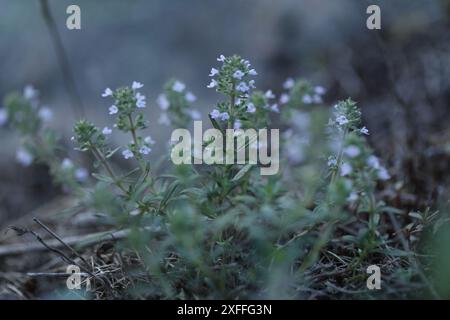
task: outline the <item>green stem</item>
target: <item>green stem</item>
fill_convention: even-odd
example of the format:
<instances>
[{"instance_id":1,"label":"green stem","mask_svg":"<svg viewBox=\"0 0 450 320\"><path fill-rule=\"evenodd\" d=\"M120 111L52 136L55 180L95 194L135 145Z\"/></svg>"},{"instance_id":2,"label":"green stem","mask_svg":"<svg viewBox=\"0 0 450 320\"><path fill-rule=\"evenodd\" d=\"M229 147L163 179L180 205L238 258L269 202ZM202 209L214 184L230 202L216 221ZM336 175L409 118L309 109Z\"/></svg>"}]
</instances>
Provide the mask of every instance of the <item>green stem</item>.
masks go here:
<instances>
[{"instance_id":1,"label":"green stem","mask_svg":"<svg viewBox=\"0 0 450 320\"><path fill-rule=\"evenodd\" d=\"M369 226L370 236L372 241L375 240L376 236L376 231L375 220L376 206L376 202L375 197L373 193L371 193L369 197L370 201L369 214Z\"/></svg>"},{"instance_id":2,"label":"green stem","mask_svg":"<svg viewBox=\"0 0 450 320\"><path fill-rule=\"evenodd\" d=\"M233 80L232 87L232 92L230 96L229 115L230 117L228 121L228 129L232 129L233 127L234 117L235 99L236 99L235 88L236 86L234 81Z\"/></svg>"},{"instance_id":3,"label":"green stem","mask_svg":"<svg viewBox=\"0 0 450 320\"><path fill-rule=\"evenodd\" d=\"M139 153L139 147L138 140L136 134L136 130L131 114L129 114L128 117L130 124L130 131L132 135L133 141L135 145L137 152L138 153ZM142 163L139 157L141 156L138 154L136 156L138 163L142 172L145 172L145 167Z\"/></svg>"},{"instance_id":4,"label":"green stem","mask_svg":"<svg viewBox=\"0 0 450 320\"><path fill-rule=\"evenodd\" d=\"M127 195L129 195L128 191L126 190L122 184L117 178L109 164L106 160L104 156L98 148L92 145L91 144L91 149L94 155L97 159L103 166L111 178L117 186L118 187Z\"/></svg>"},{"instance_id":5,"label":"green stem","mask_svg":"<svg viewBox=\"0 0 450 320\"><path fill-rule=\"evenodd\" d=\"M337 165L336 170L333 172L331 180L331 183L334 183L335 180L338 172L340 171L341 163L343 155L343 149L345 141L348 131L348 129L345 129L344 133L343 131L343 134L340 147L336 161Z\"/></svg>"}]
</instances>

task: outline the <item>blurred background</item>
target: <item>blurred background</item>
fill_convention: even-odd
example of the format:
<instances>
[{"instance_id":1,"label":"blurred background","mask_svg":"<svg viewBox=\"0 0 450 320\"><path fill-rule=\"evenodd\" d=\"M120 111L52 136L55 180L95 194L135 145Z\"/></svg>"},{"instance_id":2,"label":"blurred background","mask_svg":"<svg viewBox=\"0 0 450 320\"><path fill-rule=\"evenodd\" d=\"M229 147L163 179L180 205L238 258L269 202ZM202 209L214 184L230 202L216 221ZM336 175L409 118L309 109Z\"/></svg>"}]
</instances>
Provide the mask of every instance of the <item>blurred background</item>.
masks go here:
<instances>
[{"instance_id":1,"label":"blurred background","mask_svg":"<svg viewBox=\"0 0 450 320\"><path fill-rule=\"evenodd\" d=\"M102 90L130 84L134 80L146 84L142 91L148 96L147 113L152 122L148 131L157 143L153 157L158 157L166 147L172 130L157 123L159 111L155 101L165 82L172 77L178 78L198 97L197 104L204 117L221 96L206 88L210 68L217 65L216 56L238 54L250 60L258 73L256 85L261 90L271 89L277 94L282 93L282 84L287 77L301 77L326 88L325 104L332 106L337 100L351 97L362 107L364 123L370 130L369 142L388 165L392 173L410 195L412 204L426 206L442 196L448 195L448 183L450 179L450 105L450 0L393 0L377 1L345 0L207 0L76 0L48 0L48 5L65 48L77 91L88 117L101 127L109 125L107 113L109 102L101 98ZM68 91L49 28L46 24L39 0L0 0L0 98L12 91L21 91L28 83L39 89L41 103L50 107L55 112L51 125L61 131L69 145L72 125L78 117L71 107L75 102ZM0 223L23 214L58 196L62 191L52 186L45 167L35 166L24 168L15 162L18 137L4 128L0 128ZM82 30L66 30L66 7L74 3L81 7ZM381 6L382 30L366 29L366 9L371 3Z\"/></svg>"}]
</instances>

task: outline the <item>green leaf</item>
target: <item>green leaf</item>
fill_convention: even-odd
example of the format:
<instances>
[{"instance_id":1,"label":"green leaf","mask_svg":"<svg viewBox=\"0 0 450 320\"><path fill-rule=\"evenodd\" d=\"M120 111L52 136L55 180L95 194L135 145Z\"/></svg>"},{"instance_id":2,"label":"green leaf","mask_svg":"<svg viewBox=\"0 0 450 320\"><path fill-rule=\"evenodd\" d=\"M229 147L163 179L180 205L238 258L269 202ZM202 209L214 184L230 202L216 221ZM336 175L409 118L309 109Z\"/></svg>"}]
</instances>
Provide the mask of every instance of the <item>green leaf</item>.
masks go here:
<instances>
[{"instance_id":1,"label":"green leaf","mask_svg":"<svg viewBox=\"0 0 450 320\"><path fill-rule=\"evenodd\" d=\"M107 159L112 157L117 151L121 149L121 147L119 147L115 149L108 152L105 157Z\"/></svg>"},{"instance_id":2,"label":"green leaf","mask_svg":"<svg viewBox=\"0 0 450 320\"><path fill-rule=\"evenodd\" d=\"M243 178L252 168L255 165L251 164L246 164L246 165L242 167L239 171L233 178L231 181L233 182L237 182Z\"/></svg>"},{"instance_id":3,"label":"green leaf","mask_svg":"<svg viewBox=\"0 0 450 320\"><path fill-rule=\"evenodd\" d=\"M171 183L164 194L163 198L160 203L159 209L164 208L171 199L172 196L178 187L179 185L178 181L175 181Z\"/></svg>"},{"instance_id":4,"label":"green leaf","mask_svg":"<svg viewBox=\"0 0 450 320\"><path fill-rule=\"evenodd\" d=\"M96 173L92 173L92 176L98 180L103 182L110 183L114 183L114 181L111 177Z\"/></svg>"}]
</instances>

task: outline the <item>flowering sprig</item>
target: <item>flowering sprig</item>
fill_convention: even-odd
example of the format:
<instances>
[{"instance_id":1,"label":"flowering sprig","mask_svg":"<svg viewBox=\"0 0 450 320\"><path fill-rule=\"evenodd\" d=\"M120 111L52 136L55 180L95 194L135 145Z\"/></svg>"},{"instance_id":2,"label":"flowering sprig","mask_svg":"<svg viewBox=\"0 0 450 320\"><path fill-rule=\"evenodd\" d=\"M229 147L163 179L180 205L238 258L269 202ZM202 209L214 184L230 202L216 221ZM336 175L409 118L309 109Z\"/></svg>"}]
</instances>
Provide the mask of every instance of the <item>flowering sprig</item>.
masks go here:
<instances>
[{"instance_id":1,"label":"flowering sprig","mask_svg":"<svg viewBox=\"0 0 450 320\"><path fill-rule=\"evenodd\" d=\"M192 109L192 104L197 100L196 96L191 92L186 90L185 84L177 80L171 80L165 85L164 92L159 95L156 101L162 112L158 121L160 124L167 125L172 125L176 127L187 127L192 120L201 120L201 113L196 109Z\"/></svg>"},{"instance_id":2,"label":"flowering sprig","mask_svg":"<svg viewBox=\"0 0 450 320\"><path fill-rule=\"evenodd\" d=\"M323 103L323 97L326 93L326 89L320 85L316 86L311 85L311 83L303 79L296 80L289 78L283 83L283 88L287 91L281 95L279 100L280 104L285 105L289 108L299 109L303 109L310 106L319 105Z\"/></svg>"},{"instance_id":3,"label":"flowering sprig","mask_svg":"<svg viewBox=\"0 0 450 320\"><path fill-rule=\"evenodd\" d=\"M367 236L371 247L376 246L376 229L385 203L375 201L375 188L378 181L382 181L391 179L387 169L380 164L380 160L374 155L372 149L368 146L365 136L369 134L367 127L361 127L361 112L354 101L348 99L335 104L333 112L333 119L330 119L328 126L331 140L336 147L336 154L329 156L327 163L328 165L331 178L331 184L337 184L341 183L345 188L347 195L346 199L349 204L355 207L358 212L367 212L369 215Z\"/></svg>"},{"instance_id":4,"label":"flowering sprig","mask_svg":"<svg viewBox=\"0 0 450 320\"><path fill-rule=\"evenodd\" d=\"M217 92L219 92L228 97L228 102L219 103L215 109L210 113L210 117L215 120L227 121L227 128L233 128L235 120L239 119L239 111L244 111L247 107L246 103L250 95L251 89L255 88L255 81L249 77L256 76L257 72L251 66L250 62L236 55L229 57L221 55L217 60L223 64L219 69L212 68L209 76L212 77L210 84L206 87L211 88L215 88Z\"/></svg>"},{"instance_id":5,"label":"flowering sprig","mask_svg":"<svg viewBox=\"0 0 450 320\"><path fill-rule=\"evenodd\" d=\"M334 107L333 114L334 118L329 120L329 124L331 127L340 131L348 131L346 132L358 131L362 134L368 134L368 131L365 127L361 128L361 113L355 102L350 99L346 99L348 100L338 102Z\"/></svg>"},{"instance_id":6,"label":"flowering sprig","mask_svg":"<svg viewBox=\"0 0 450 320\"><path fill-rule=\"evenodd\" d=\"M132 137L132 140L121 153L125 159L136 158L143 172L145 169L145 165L144 156L148 155L151 151L151 148L143 142L143 138L139 135L139 131L147 128L147 124L141 109L146 108L146 96L140 93L138 90L145 86L141 83L134 81L130 87L122 87L115 90L108 88L105 91L102 95L102 97L110 97L114 99L114 104L108 108L109 114L115 117L114 127L125 133L130 133ZM103 135L112 133L108 127L103 130Z\"/></svg>"},{"instance_id":7,"label":"flowering sprig","mask_svg":"<svg viewBox=\"0 0 450 320\"><path fill-rule=\"evenodd\" d=\"M222 54L217 60L223 64L219 69L213 68L211 70L209 76L213 78L207 88L216 88L216 91L221 93L227 96L234 95L237 97L242 96L246 96L250 90L250 89L254 87L254 80L248 78L251 76L256 76L257 72L251 68L250 62L236 55L229 57L224 57Z\"/></svg>"},{"instance_id":8,"label":"flowering sprig","mask_svg":"<svg viewBox=\"0 0 450 320\"><path fill-rule=\"evenodd\" d=\"M1 110L4 116L3 120L1 124L6 125L18 131L21 137L21 143L16 152L16 159L22 166L28 166L35 162L48 166L51 175L57 184L74 191L80 191L80 183L85 182L89 175L86 169L73 165L68 168L68 158L62 159L61 154L62 147L59 142L60 138L55 131L51 129L48 125L53 116L52 110L48 107L41 105L39 99L39 91L29 84L23 89L23 94L14 93L8 96L5 100L5 108Z\"/></svg>"},{"instance_id":9,"label":"flowering sprig","mask_svg":"<svg viewBox=\"0 0 450 320\"><path fill-rule=\"evenodd\" d=\"M79 120L74 127L74 137L72 138L73 142L77 145L76 150L83 152L90 151L95 157L99 164L103 166L112 180L113 183L126 194L128 194L128 192L116 175L107 160L118 150L110 150L105 141L106 141L105 135L91 122L84 120Z\"/></svg>"}]
</instances>

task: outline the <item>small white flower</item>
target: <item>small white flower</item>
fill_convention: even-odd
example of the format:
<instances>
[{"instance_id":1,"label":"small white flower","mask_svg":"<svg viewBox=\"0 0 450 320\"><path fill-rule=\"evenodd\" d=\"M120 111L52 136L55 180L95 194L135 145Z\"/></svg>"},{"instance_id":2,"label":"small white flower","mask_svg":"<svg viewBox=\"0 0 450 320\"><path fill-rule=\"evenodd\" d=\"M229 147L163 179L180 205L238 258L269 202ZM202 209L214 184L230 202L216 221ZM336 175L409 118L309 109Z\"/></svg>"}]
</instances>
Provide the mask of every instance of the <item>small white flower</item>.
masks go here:
<instances>
[{"instance_id":1,"label":"small white flower","mask_svg":"<svg viewBox=\"0 0 450 320\"><path fill-rule=\"evenodd\" d=\"M272 91L273 90L267 90L265 93L265 97L268 99L274 99L275 97L275 96Z\"/></svg>"},{"instance_id":2,"label":"small white flower","mask_svg":"<svg viewBox=\"0 0 450 320\"><path fill-rule=\"evenodd\" d=\"M210 115L212 119L216 119L220 117L221 114L219 110L215 109L213 109L210 113Z\"/></svg>"},{"instance_id":3,"label":"small white flower","mask_svg":"<svg viewBox=\"0 0 450 320\"><path fill-rule=\"evenodd\" d=\"M212 77L220 73L219 72L216 68L211 68L211 70L209 76Z\"/></svg>"},{"instance_id":4,"label":"small white flower","mask_svg":"<svg viewBox=\"0 0 450 320\"><path fill-rule=\"evenodd\" d=\"M256 108L254 104L253 103L249 103L247 106L247 112L252 113L256 112Z\"/></svg>"},{"instance_id":5,"label":"small white flower","mask_svg":"<svg viewBox=\"0 0 450 320\"><path fill-rule=\"evenodd\" d=\"M185 96L185 97L188 102L192 102L191 103L196 101L197 99L195 95L191 92L187 92Z\"/></svg>"},{"instance_id":6,"label":"small white flower","mask_svg":"<svg viewBox=\"0 0 450 320\"><path fill-rule=\"evenodd\" d=\"M139 108L145 108L146 106L146 101L144 100L138 100L136 103L136 107Z\"/></svg>"},{"instance_id":7,"label":"small white flower","mask_svg":"<svg viewBox=\"0 0 450 320\"><path fill-rule=\"evenodd\" d=\"M283 88L286 89L291 89L295 84L295 82L293 78L288 78L288 80L287 78L283 84Z\"/></svg>"},{"instance_id":8,"label":"small white flower","mask_svg":"<svg viewBox=\"0 0 450 320\"><path fill-rule=\"evenodd\" d=\"M241 82L237 85L236 90L243 92L247 92L251 89L250 88L245 82Z\"/></svg>"},{"instance_id":9,"label":"small white flower","mask_svg":"<svg viewBox=\"0 0 450 320\"><path fill-rule=\"evenodd\" d=\"M135 90L142 88L144 86L143 84L139 82L133 81L132 85L132 89Z\"/></svg>"},{"instance_id":10,"label":"small white flower","mask_svg":"<svg viewBox=\"0 0 450 320\"><path fill-rule=\"evenodd\" d=\"M166 110L170 107L170 103L165 94L160 94L157 99L157 103L161 110Z\"/></svg>"},{"instance_id":11,"label":"small white flower","mask_svg":"<svg viewBox=\"0 0 450 320\"><path fill-rule=\"evenodd\" d=\"M224 62L226 58L225 57L222 53L217 59L217 61L222 62Z\"/></svg>"},{"instance_id":12,"label":"small white flower","mask_svg":"<svg viewBox=\"0 0 450 320\"><path fill-rule=\"evenodd\" d=\"M16 155L16 159L21 165L26 166L30 166L33 161L33 157L31 153L30 153L26 150L22 148L21 148L17 150Z\"/></svg>"},{"instance_id":13,"label":"small white flower","mask_svg":"<svg viewBox=\"0 0 450 320\"><path fill-rule=\"evenodd\" d=\"M131 150L127 149L123 151L122 154L125 159L133 158L134 156Z\"/></svg>"},{"instance_id":14,"label":"small white flower","mask_svg":"<svg viewBox=\"0 0 450 320\"><path fill-rule=\"evenodd\" d=\"M39 91L35 89L32 85L26 85L24 89L23 96L26 98L24 99L30 100L38 97Z\"/></svg>"},{"instance_id":15,"label":"small white flower","mask_svg":"<svg viewBox=\"0 0 450 320\"><path fill-rule=\"evenodd\" d=\"M233 77L234 78L238 80L241 80L244 75L244 73L240 70L238 70L234 72Z\"/></svg>"},{"instance_id":16,"label":"small white flower","mask_svg":"<svg viewBox=\"0 0 450 320\"><path fill-rule=\"evenodd\" d=\"M250 80L249 83L249 87L252 88L256 88L255 85L255 80Z\"/></svg>"},{"instance_id":17,"label":"small white flower","mask_svg":"<svg viewBox=\"0 0 450 320\"><path fill-rule=\"evenodd\" d=\"M250 60L241 59L241 63L243 63L248 69L251 65L252 64L248 61Z\"/></svg>"},{"instance_id":18,"label":"small white flower","mask_svg":"<svg viewBox=\"0 0 450 320\"><path fill-rule=\"evenodd\" d=\"M305 94L302 99L303 103L306 104L311 104L313 101L313 97L312 99L311 95L307 94Z\"/></svg>"},{"instance_id":19,"label":"small white flower","mask_svg":"<svg viewBox=\"0 0 450 320\"><path fill-rule=\"evenodd\" d=\"M76 168L74 175L77 180L81 182L82 182L86 181L89 175L89 172L84 168L78 168L77 170Z\"/></svg>"},{"instance_id":20,"label":"small white flower","mask_svg":"<svg viewBox=\"0 0 450 320\"><path fill-rule=\"evenodd\" d=\"M110 107L109 108L109 114L111 115L116 114L118 113L118 109L117 106L113 105Z\"/></svg>"},{"instance_id":21,"label":"small white flower","mask_svg":"<svg viewBox=\"0 0 450 320\"><path fill-rule=\"evenodd\" d=\"M391 177L388 172L386 168L381 166L378 170L377 175L380 180L389 180Z\"/></svg>"},{"instance_id":22,"label":"small white flower","mask_svg":"<svg viewBox=\"0 0 450 320\"><path fill-rule=\"evenodd\" d=\"M279 113L280 111L278 105L279 104L274 104L269 108L274 112L275 112Z\"/></svg>"},{"instance_id":23,"label":"small white flower","mask_svg":"<svg viewBox=\"0 0 450 320\"><path fill-rule=\"evenodd\" d=\"M51 109L47 107L42 107L38 112L38 116L42 121L46 122L51 121L51 120L53 117L53 113Z\"/></svg>"},{"instance_id":24,"label":"small white flower","mask_svg":"<svg viewBox=\"0 0 450 320\"><path fill-rule=\"evenodd\" d=\"M229 119L230 117L228 113L226 112L224 112L220 114L220 117L222 121L225 121Z\"/></svg>"},{"instance_id":25,"label":"small white flower","mask_svg":"<svg viewBox=\"0 0 450 320\"><path fill-rule=\"evenodd\" d=\"M323 101L320 95L316 94L312 96L314 97L312 98L314 103L317 104L321 104Z\"/></svg>"},{"instance_id":26,"label":"small white flower","mask_svg":"<svg viewBox=\"0 0 450 320\"><path fill-rule=\"evenodd\" d=\"M369 135L369 131L364 125L364 127L360 129L361 134L368 135Z\"/></svg>"},{"instance_id":27,"label":"small white flower","mask_svg":"<svg viewBox=\"0 0 450 320\"><path fill-rule=\"evenodd\" d=\"M344 162L341 167L340 172L341 176L346 176L350 174L353 170L352 166L348 163Z\"/></svg>"},{"instance_id":28,"label":"small white flower","mask_svg":"<svg viewBox=\"0 0 450 320\"><path fill-rule=\"evenodd\" d=\"M146 96L141 94L142 93L137 92L135 96L136 100L136 107L139 108L145 108L146 106Z\"/></svg>"},{"instance_id":29,"label":"small white flower","mask_svg":"<svg viewBox=\"0 0 450 320\"><path fill-rule=\"evenodd\" d=\"M4 125L7 122L8 118L8 113L6 109L2 108L0 110L0 126Z\"/></svg>"},{"instance_id":30,"label":"small white flower","mask_svg":"<svg viewBox=\"0 0 450 320\"><path fill-rule=\"evenodd\" d=\"M103 94L102 93L102 97L106 97L111 96L113 95L113 91L109 88L106 88Z\"/></svg>"},{"instance_id":31,"label":"small white flower","mask_svg":"<svg viewBox=\"0 0 450 320\"><path fill-rule=\"evenodd\" d=\"M192 110L190 110L189 113L190 117L194 120L200 120L201 118L201 114L198 110L194 109Z\"/></svg>"},{"instance_id":32,"label":"small white flower","mask_svg":"<svg viewBox=\"0 0 450 320\"><path fill-rule=\"evenodd\" d=\"M147 136L146 138L145 136L144 142L147 144L151 145L155 144L155 142L151 136Z\"/></svg>"},{"instance_id":33,"label":"small white flower","mask_svg":"<svg viewBox=\"0 0 450 320\"><path fill-rule=\"evenodd\" d=\"M208 88L213 88L217 86L218 84L218 82L214 79L212 79L210 83L207 87Z\"/></svg>"},{"instance_id":34,"label":"small white flower","mask_svg":"<svg viewBox=\"0 0 450 320\"><path fill-rule=\"evenodd\" d=\"M172 87L173 90L180 93L183 91L184 91L185 87L186 87L185 84L179 81L175 81Z\"/></svg>"},{"instance_id":35,"label":"small white flower","mask_svg":"<svg viewBox=\"0 0 450 320\"><path fill-rule=\"evenodd\" d=\"M236 120L234 123L234 126L233 126L235 130L241 129L242 125L242 124L240 120Z\"/></svg>"},{"instance_id":36,"label":"small white flower","mask_svg":"<svg viewBox=\"0 0 450 320\"><path fill-rule=\"evenodd\" d=\"M330 156L328 159L327 165L330 167L336 166L337 164L337 160L334 156Z\"/></svg>"},{"instance_id":37,"label":"small white flower","mask_svg":"<svg viewBox=\"0 0 450 320\"><path fill-rule=\"evenodd\" d=\"M112 129L108 128L109 127L104 127L102 131L103 134L106 135L110 135L112 133Z\"/></svg>"},{"instance_id":38,"label":"small white flower","mask_svg":"<svg viewBox=\"0 0 450 320\"><path fill-rule=\"evenodd\" d=\"M372 155L368 157L366 161L367 165L375 169L378 169L380 167L380 163L378 158L376 156Z\"/></svg>"},{"instance_id":39,"label":"small white flower","mask_svg":"<svg viewBox=\"0 0 450 320\"><path fill-rule=\"evenodd\" d=\"M167 113L164 112L163 114L162 112L158 120L158 123L164 125L170 125L171 123L171 122L167 114Z\"/></svg>"},{"instance_id":40,"label":"small white flower","mask_svg":"<svg viewBox=\"0 0 450 320\"><path fill-rule=\"evenodd\" d=\"M152 149L146 146L142 146L139 150L139 153L146 155L148 155L152 150Z\"/></svg>"},{"instance_id":41,"label":"small white flower","mask_svg":"<svg viewBox=\"0 0 450 320\"><path fill-rule=\"evenodd\" d=\"M64 170L68 170L72 168L73 168L73 163L70 159L66 158L62 161L61 166L61 168Z\"/></svg>"},{"instance_id":42,"label":"small white flower","mask_svg":"<svg viewBox=\"0 0 450 320\"><path fill-rule=\"evenodd\" d=\"M250 69L248 74L252 76L254 76L258 75L258 74L255 69Z\"/></svg>"},{"instance_id":43,"label":"small white flower","mask_svg":"<svg viewBox=\"0 0 450 320\"><path fill-rule=\"evenodd\" d=\"M349 202L354 202L358 200L358 194L355 192L351 192L349 196L348 196L346 200Z\"/></svg>"},{"instance_id":44,"label":"small white flower","mask_svg":"<svg viewBox=\"0 0 450 320\"><path fill-rule=\"evenodd\" d=\"M281 104L285 104L289 102L290 100L290 96L288 94L284 93L280 96L280 100L279 100Z\"/></svg>"},{"instance_id":45,"label":"small white flower","mask_svg":"<svg viewBox=\"0 0 450 320\"><path fill-rule=\"evenodd\" d=\"M241 58L240 63L243 64L248 68L252 65L251 64L249 60L242 59Z\"/></svg>"},{"instance_id":46,"label":"small white flower","mask_svg":"<svg viewBox=\"0 0 450 320\"><path fill-rule=\"evenodd\" d=\"M314 89L314 92L318 95L324 95L326 93L326 89L324 87L320 86L316 86Z\"/></svg>"},{"instance_id":47,"label":"small white flower","mask_svg":"<svg viewBox=\"0 0 450 320\"><path fill-rule=\"evenodd\" d=\"M342 126L343 125L347 124L349 122L347 118L343 115L340 115L342 116L338 116L336 119L336 122L340 125Z\"/></svg>"},{"instance_id":48,"label":"small white flower","mask_svg":"<svg viewBox=\"0 0 450 320\"><path fill-rule=\"evenodd\" d=\"M361 153L359 148L358 147L354 145L350 145L343 150L346 155L351 158L353 158L357 157Z\"/></svg>"}]
</instances>

